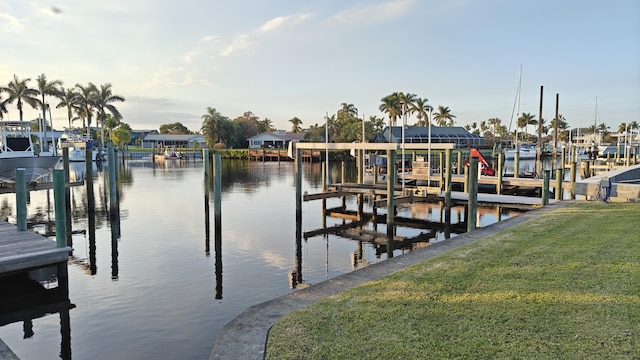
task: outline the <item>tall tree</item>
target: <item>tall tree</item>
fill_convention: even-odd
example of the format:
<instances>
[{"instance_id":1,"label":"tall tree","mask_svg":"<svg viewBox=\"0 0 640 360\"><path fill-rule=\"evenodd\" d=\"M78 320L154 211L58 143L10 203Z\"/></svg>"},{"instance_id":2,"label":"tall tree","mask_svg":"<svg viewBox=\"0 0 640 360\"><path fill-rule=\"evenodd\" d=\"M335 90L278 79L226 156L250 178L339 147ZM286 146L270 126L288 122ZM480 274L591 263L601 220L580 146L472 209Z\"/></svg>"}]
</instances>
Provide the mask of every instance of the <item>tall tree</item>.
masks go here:
<instances>
[{"instance_id":1,"label":"tall tree","mask_svg":"<svg viewBox=\"0 0 640 360\"><path fill-rule=\"evenodd\" d=\"M104 128L107 112L108 111L112 115L115 120L121 120L122 116L120 112L113 103L118 102L124 102L125 98L122 96L113 94L112 90L112 86L109 82L105 84L101 85L96 93L95 102L95 107L97 111L97 119L100 123L102 132L101 139L104 147Z\"/></svg>"},{"instance_id":2,"label":"tall tree","mask_svg":"<svg viewBox=\"0 0 640 360\"><path fill-rule=\"evenodd\" d=\"M488 125L491 127L491 131L494 136L497 134L497 131L499 127L501 124L501 119L497 118L491 118L487 120Z\"/></svg>"},{"instance_id":3,"label":"tall tree","mask_svg":"<svg viewBox=\"0 0 640 360\"><path fill-rule=\"evenodd\" d=\"M3 115L8 112L7 111L6 107L2 99L1 92L0 94L0 119L3 119Z\"/></svg>"},{"instance_id":4,"label":"tall tree","mask_svg":"<svg viewBox=\"0 0 640 360\"><path fill-rule=\"evenodd\" d=\"M294 117L288 121L292 124L292 133L298 133L302 131L301 125L303 124L302 120L296 117Z\"/></svg>"},{"instance_id":5,"label":"tall tree","mask_svg":"<svg viewBox=\"0 0 640 360\"><path fill-rule=\"evenodd\" d=\"M433 120L437 121L438 126L453 126L454 122L454 120L456 117L455 115L451 114L451 110L447 107L440 105L438 106L438 110L437 112L433 114Z\"/></svg>"},{"instance_id":6,"label":"tall tree","mask_svg":"<svg viewBox=\"0 0 640 360\"><path fill-rule=\"evenodd\" d=\"M192 134L192 132L185 126L181 123L180 122L176 122L174 123L164 124L159 127L159 133L162 134Z\"/></svg>"},{"instance_id":7,"label":"tall tree","mask_svg":"<svg viewBox=\"0 0 640 360\"><path fill-rule=\"evenodd\" d=\"M525 140L528 134L526 130L527 130L527 125L533 124L531 123L537 120L535 120L535 115L534 115L530 113L522 113L518 119L518 128L522 128L524 132L522 139Z\"/></svg>"},{"instance_id":8,"label":"tall tree","mask_svg":"<svg viewBox=\"0 0 640 360\"><path fill-rule=\"evenodd\" d=\"M427 126L430 122L429 116L429 112L432 111L432 107L427 103L429 99L425 98L416 98L414 102L411 105L411 112L416 114L416 116L418 119L417 126Z\"/></svg>"},{"instance_id":9,"label":"tall tree","mask_svg":"<svg viewBox=\"0 0 640 360\"><path fill-rule=\"evenodd\" d=\"M61 88L61 94L60 99L61 101L57 104L56 108L60 108L65 107L67 108L68 124L68 129L71 130L71 124L74 119L73 113L77 110L78 105L77 98L78 94L72 90L74 89L67 89Z\"/></svg>"},{"instance_id":10,"label":"tall tree","mask_svg":"<svg viewBox=\"0 0 640 360\"><path fill-rule=\"evenodd\" d=\"M206 114L202 115L203 123L201 129L203 135L207 144L210 148L213 148L215 144L219 143L221 138L220 136L222 131L223 131L222 126L223 126L222 122L228 119L225 117L214 108L212 107L207 107L207 111Z\"/></svg>"},{"instance_id":11,"label":"tall tree","mask_svg":"<svg viewBox=\"0 0 640 360\"><path fill-rule=\"evenodd\" d=\"M40 74L36 79L37 85L37 89L41 97L39 103L42 110L42 120L46 119L46 111L49 105L45 100L45 96L52 96L58 98L60 98L62 95L60 88L62 85L62 80L56 80L48 81L48 80L45 74ZM52 127L52 119L49 119L51 124Z\"/></svg>"},{"instance_id":12,"label":"tall tree","mask_svg":"<svg viewBox=\"0 0 640 360\"><path fill-rule=\"evenodd\" d=\"M391 94L386 96L381 99L382 103L379 107L379 110L384 113L386 113L389 119L389 127L395 126L397 118L401 115L399 93L395 92Z\"/></svg>"},{"instance_id":13,"label":"tall tree","mask_svg":"<svg viewBox=\"0 0 640 360\"><path fill-rule=\"evenodd\" d=\"M271 132L275 131L275 127L273 125L271 120L265 117L263 120L258 122L258 129L259 133L270 132Z\"/></svg>"},{"instance_id":14,"label":"tall tree","mask_svg":"<svg viewBox=\"0 0 640 360\"><path fill-rule=\"evenodd\" d=\"M23 102L35 109L39 103L38 97L38 90L34 89L28 87L28 82L32 79L28 78L20 80L14 73L14 79L5 87L0 87L0 92L6 92L9 97L2 102L2 106L6 108L6 105L17 101L17 107L19 111L19 117L20 121L23 121Z\"/></svg>"},{"instance_id":15,"label":"tall tree","mask_svg":"<svg viewBox=\"0 0 640 360\"><path fill-rule=\"evenodd\" d=\"M417 98L416 94L400 92L398 94L400 109L400 113L403 118L403 127L404 125L404 117L409 115L413 113L413 105Z\"/></svg>"},{"instance_id":16,"label":"tall tree","mask_svg":"<svg viewBox=\"0 0 640 360\"><path fill-rule=\"evenodd\" d=\"M80 84L76 84L75 87L77 90L77 95L76 100L78 105L77 109L79 116L83 118L83 128L85 125L85 119L86 121L86 127L87 135L90 136L90 130L93 113L96 102L97 92L98 92L97 88L91 81L88 85L84 86Z\"/></svg>"}]
</instances>

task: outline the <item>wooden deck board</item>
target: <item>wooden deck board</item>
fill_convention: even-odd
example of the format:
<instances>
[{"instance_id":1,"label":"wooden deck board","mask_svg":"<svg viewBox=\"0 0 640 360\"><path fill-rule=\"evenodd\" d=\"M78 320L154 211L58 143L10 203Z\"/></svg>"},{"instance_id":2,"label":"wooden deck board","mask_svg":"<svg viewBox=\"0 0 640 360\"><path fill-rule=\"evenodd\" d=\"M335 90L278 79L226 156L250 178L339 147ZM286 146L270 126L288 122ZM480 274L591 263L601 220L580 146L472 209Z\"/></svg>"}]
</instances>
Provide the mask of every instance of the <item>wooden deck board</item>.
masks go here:
<instances>
[{"instance_id":1,"label":"wooden deck board","mask_svg":"<svg viewBox=\"0 0 640 360\"><path fill-rule=\"evenodd\" d=\"M71 251L71 247L57 248L56 242L36 233L29 231L17 231L16 226L0 220L0 275L13 272L52 265L67 261L69 252Z\"/></svg>"}]
</instances>

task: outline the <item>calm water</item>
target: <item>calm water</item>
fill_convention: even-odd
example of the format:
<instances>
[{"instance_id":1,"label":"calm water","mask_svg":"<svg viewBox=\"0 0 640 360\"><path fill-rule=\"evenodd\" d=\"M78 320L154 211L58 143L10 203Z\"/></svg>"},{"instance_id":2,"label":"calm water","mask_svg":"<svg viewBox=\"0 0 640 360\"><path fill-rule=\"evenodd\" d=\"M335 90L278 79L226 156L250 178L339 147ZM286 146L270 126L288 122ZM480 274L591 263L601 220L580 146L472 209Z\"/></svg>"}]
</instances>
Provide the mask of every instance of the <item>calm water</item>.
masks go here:
<instances>
[{"instance_id":1,"label":"calm water","mask_svg":"<svg viewBox=\"0 0 640 360\"><path fill-rule=\"evenodd\" d=\"M303 283L313 284L387 258L383 246L363 243L334 235L319 235L302 240L302 251L296 251L295 192L294 163L272 163L223 161L221 253L215 253L214 237L213 194L210 198L210 229L207 233L203 168L200 162L179 166L162 166L155 168L145 161L129 161L121 168L119 175L120 209L119 227L108 220L108 190L102 169L94 169L95 227L95 242L92 229L94 222L87 214L87 187L72 188L73 231L73 257L69 264L69 299L75 307L69 311L68 326L61 326L61 314L52 314L32 320L32 335L26 338L24 324L17 322L0 327L0 338L22 359L57 359L70 342L71 355L64 357L79 359L207 359L220 328L248 307L290 292L289 273L296 268L296 253L300 254ZM51 232L53 218L53 191L41 190L30 193L29 219L39 224L33 228L42 233ZM443 217L438 204L422 204L399 208L398 215L438 222ZM302 232L323 228L322 201L303 202ZM304 164L303 192L318 193L321 186L320 164ZM0 215L15 224L14 195L0 195ZM496 221L498 213L495 209L479 209L479 226L485 226ZM397 236L417 236L430 230L398 227ZM385 224L365 226L367 233L386 232ZM453 208L452 222L458 222L462 216L462 208ZM342 219L326 218L326 227L344 223ZM341 199L327 200L327 208L340 206ZM443 241L444 233L436 225L435 241ZM82 177L84 164L73 164L77 176ZM357 210L356 199L348 199L347 208ZM331 176L337 180L341 169L332 166ZM501 219L518 214L502 210ZM353 261L355 251L360 253L361 261ZM410 249L394 250L396 256ZM372 209L365 203L365 212Z\"/></svg>"}]
</instances>

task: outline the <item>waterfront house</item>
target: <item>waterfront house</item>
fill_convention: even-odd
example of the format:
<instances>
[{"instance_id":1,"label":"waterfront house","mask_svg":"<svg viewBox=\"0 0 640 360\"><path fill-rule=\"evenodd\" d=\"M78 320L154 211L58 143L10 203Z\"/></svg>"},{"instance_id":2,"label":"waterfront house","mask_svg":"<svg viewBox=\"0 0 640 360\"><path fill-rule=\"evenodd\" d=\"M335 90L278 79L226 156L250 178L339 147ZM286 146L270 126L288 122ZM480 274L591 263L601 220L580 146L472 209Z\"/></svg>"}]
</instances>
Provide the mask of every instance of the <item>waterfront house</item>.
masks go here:
<instances>
[{"instance_id":1,"label":"waterfront house","mask_svg":"<svg viewBox=\"0 0 640 360\"><path fill-rule=\"evenodd\" d=\"M256 135L251 137L247 139L250 148L287 148L289 142L294 141L301 141L304 137L305 132L295 133L291 133L284 130L277 130L273 132L267 132Z\"/></svg>"}]
</instances>

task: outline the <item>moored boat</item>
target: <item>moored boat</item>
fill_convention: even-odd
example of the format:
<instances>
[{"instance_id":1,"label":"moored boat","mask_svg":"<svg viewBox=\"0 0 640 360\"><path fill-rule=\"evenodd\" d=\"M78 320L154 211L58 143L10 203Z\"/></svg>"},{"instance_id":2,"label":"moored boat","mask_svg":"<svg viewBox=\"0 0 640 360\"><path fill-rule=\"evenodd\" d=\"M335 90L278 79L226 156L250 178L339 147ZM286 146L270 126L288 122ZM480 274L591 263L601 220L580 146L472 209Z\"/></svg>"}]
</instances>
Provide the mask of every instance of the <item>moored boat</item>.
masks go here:
<instances>
[{"instance_id":1,"label":"moored boat","mask_svg":"<svg viewBox=\"0 0 640 360\"><path fill-rule=\"evenodd\" d=\"M25 179L27 183L34 182L49 174L59 161L61 157L50 153L36 153L34 145L31 138L31 127L35 123L28 121L0 121L0 181L14 183L16 170L17 168L21 168L25 169Z\"/></svg>"}]
</instances>

